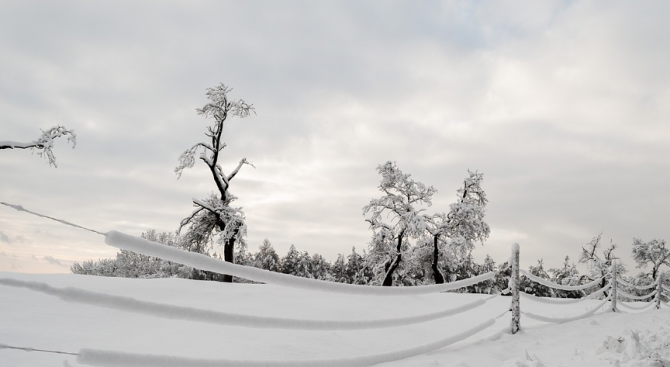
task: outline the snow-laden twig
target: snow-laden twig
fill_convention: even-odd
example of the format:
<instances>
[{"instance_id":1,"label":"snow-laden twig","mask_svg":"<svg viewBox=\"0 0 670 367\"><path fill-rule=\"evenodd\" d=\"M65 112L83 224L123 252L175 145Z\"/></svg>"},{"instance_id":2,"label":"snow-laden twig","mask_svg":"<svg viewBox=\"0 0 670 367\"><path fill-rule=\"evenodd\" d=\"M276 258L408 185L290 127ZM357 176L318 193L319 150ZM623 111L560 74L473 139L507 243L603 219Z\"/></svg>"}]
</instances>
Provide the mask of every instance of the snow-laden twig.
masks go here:
<instances>
[{"instance_id":1,"label":"snow-laden twig","mask_svg":"<svg viewBox=\"0 0 670 367\"><path fill-rule=\"evenodd\" d=\"M356 330L386 328L410 325L435 320L452 316L477 308L496 296L478 300L450 309L408 317L367 320L312 320L272 317L258 316L208 310L144 301L129 297L110 295L72 287L64 288L56 288L41 282L24 281L8 278L0 278L0 285L23 288L57 297L63 301L90 305L128 312L172 319L200 322L212 324L258 328L279 329L322 330Z\"/></svg>"},{"instance_id":2,"label":"snow-laden twig","mask_svg":"<svg viewBox=\"0 0 670 367\"><path fill-rule=\"evenodd\" d=\"M180 367L186 366L193 367L308 367L364 367L404 359L434 351L465 339L478 333L491 326L496 322L492 318L472 328L446 338L430 343L401 350L370 355L336 358L337 359L315 360L238 360L214 359L201 359L171 356L129 353L91 349L81 349L76 362L87 365L110 367Z\"/></svg>"},{"instance_id":3,"label":"snow-laden twig","mask_svg":"<svg viewBox=\"0 0 670 367\"><path fill-rule=\"evenodd\" d=\"M540 321L551 323L561 323L573 321L581 319L588 317L592 315L599 310L608 302L609 302L609 298L603 301L594 308L582 314L576 316L563 318L557 318L547 317L527 312L522 312L522 314L530 318Z\"/></svg>"},{"instance_id":4,"label":"snow-laden twig","mask_svg":"<svg viewBox=\"0 0 670 367\"><path fill-rule=\"evenodd\" d=\"M471 278L450 283L408 287L379 287L338 283L314 279L294 277L290 275L272 272L266 270L224 262L211 257L159 244L116 231L109 231L105 237L105 241L108 245L149 256L157 257L186 265L195 268L224 274L228 274L259 282L284 286L330 292L366 295L410 295L434 293L461 288L494 278L497 272L490 272Z\"/></svg>"},{"instance_id":5,"label":"snow-laden twig","mask_svg":"<svg viewBox=\"0 0 670 367\"><path fill-rule=\"evenodd\" d=\"M598 278L591 282L583 285L577 286L572 286L560 285L546 280L536 276L524 270L520 270L520 272L531 280L546 286L557 289L569 291L570 290L582 290L590 288L598 285L602 277Z\"/></svg>"}]
</instances>

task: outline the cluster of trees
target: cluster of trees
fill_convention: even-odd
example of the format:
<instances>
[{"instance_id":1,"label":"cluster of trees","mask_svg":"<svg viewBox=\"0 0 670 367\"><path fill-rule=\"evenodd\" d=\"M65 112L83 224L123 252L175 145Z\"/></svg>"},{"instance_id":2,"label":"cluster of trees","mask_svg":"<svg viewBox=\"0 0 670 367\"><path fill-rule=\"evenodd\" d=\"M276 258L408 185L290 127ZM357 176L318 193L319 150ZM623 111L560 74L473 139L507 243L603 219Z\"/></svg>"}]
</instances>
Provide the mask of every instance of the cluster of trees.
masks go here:
<instances>
[{"instance_id":1,"label":"cluster of trees","mask_svg":"<svg viewBox=\"0 0 670 367\"><path fill-rule=\"evenodd\" d=\"M362 210L372 234L368 249L361 256L353 249L349 256L340 255L333 264L320 255L297 251L293 245L285 256L279 257L267 239L255 254L248 252L245 240L247 229L243 208L234 206L237 197L230 192L231 183L244 165L253 165L244 157L227 175L219 164L221 153L227 145L221 141L225 122L229 116L244 118L255 112L253 106L244 101L229 99L230 88L222 84L206 91L209 102L196 112L214 121L206 130L206 141L194 144L181 155L175 171L178 177L198 159L204 162L215 184L216 192L203 199L193 199L194 211L181 221L176 234L147 232L142 236L153 241L220 258L225 261L293 275L338 282L388 286L395 285L406 286L443 283L471 277L495 270L499 271L497 278L466 288L468 292L493 293L507 289L508 263L497 264L488 255L481 265L473 261L472 252L478 242L483 244L491 232L484 218L488 200L482 187L483 173L469 171L457 193L456 199L445 212L427 213L437 190L413 179L411 175L401 171L394 162L387 162L376 167L381 179L378 188L382 196L372 199ZM73 273L131 277L176 277L233 282L233 276L210 273L122 250L116 258L74 264L71 269ZM562 285L581 285L601 278L600 286L606 286L616 247L612 242L605 250L600 248L601 234L582 248L578 262L587 265L588 272L582 275L566 255L563 267L545 270L542 259L528 271L536 276ZM625 279L632 285L650 285L659 274L661 265L670 265L670 254L663 240L642 241L635 238L633 245L633 257L640 268L651 266L651 270ZM585 292L554 290L521 277L521 287L528 293L540 296L563 297L581 297ZM50 150L53 138L64 135L76 138L72 131L62 128L44 133L45 137L31 146L43 150L52 163ZM24 148L32 145L11 144L0 148ZM619 276L625 277L626 267L618 266ZM632 288L627 292L637 294L639 290ZM220 247L223 253L214 253L214 249Z\"/></svg>"},{"instance_id":2,"label":"cluster of trees","mask_svg":"<svg viewBox=\"0 0 670 367\"><path fill-rule=\"evenodd\" d=\"M611 278L612 263L618 259L615 255L617 245L612 242L605 249L601 248L602 232L582 248L579 259L579 263L586 265L587 273L581 275L574 263L566 256L563 266L545 271L543 261L539 260L536 266L530 266L529 273L557 284L574 286L586 284L600 279L599 285L594 286L594 290L604 287ZM646 242L634 237L632 255L638 269L646 269L632 275L627 275L628 271L625 265L618 262L616 267L617 277L632 286L619 285L619 288L629 294L636 296L643 296L649 294L652 290L641 290L635 287L644 287L654 284L660 275L666 287L670 286L670 272L661 272L661 266L670 267L670 249L667 248L664 240L656 239ZM543 297L574 298L580 298L593 290L577 291L568 291L552 289L521 276L521 289L530 294ZM668 301L667 297L663 297L663 301Z\"/></svg>"}]
</instances>

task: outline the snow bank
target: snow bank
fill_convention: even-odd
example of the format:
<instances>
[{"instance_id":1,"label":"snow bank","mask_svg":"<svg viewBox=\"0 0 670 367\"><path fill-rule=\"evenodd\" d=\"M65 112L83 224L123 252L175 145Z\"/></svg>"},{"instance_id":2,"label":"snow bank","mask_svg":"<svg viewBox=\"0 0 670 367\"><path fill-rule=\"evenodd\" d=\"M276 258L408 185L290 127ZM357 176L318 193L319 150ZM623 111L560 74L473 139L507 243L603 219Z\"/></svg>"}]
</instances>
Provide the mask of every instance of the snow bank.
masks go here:
<instances>
[{"instance_id":1,"label":"snow bank","mask_svg":"<svg viewBox=\"0 0 670 367\"><path fill-rule=\"evenodd\" d=\"M423 286L403 287L378 287L330 282L321 280L302 278L290 275L272 272L266 270L229 263L207 256L160 244L116 231L111 231L105 234L105 243L114 247L183 264L198 269L236 276L254 281L290 287L308 289L318 291L365 295L411 295L435 293L450 290L454 290L472 285L495 277L496 272L490 272L471 278L449 283Z\"/></svg>"},{"instance_id":2,"label":"snow bank","mask_svg":"<svg viewBox=\"0 0 670 367\"><path fill-rule=\"evenodd\" d=\"M122 311L143 314L158 317L215 324L262 328L313 330L353 330L396 327L430 321L458 314L475 308L484 304L496 296L483 300L478 300L455 308L422 315L400 318L352 321L326 320L311 320L284 318L256 316L206 310L189 307L176 306L144 301L129 297L109 295L71 287L61 289L52 287L45 283L25 281L0 277L0 285L19 287L55 296L65 301L85 304Z\"/></svg>"},{"instance_id":3,"label":"snow bank","mask_svg":"<svg viewBox=\"0 0 670 367\"><path fill-rule=\"evenodd\" d=\"M351 357L323 360L266 360L262 361L246 360L202 359L157 355L128 353L90 349L81 349L77 358L77 362L86 365L105 367L180 367L186 366L193 367L300 367L361 367L403 359L427 353L447 346L467 338L489 327L495 323L494 319L490 319L470 329L452 336L431 343L402 350L365 356Z\"/></svg>"},{"instance_id":4,"label":"snow bank","mask_svg":"<svg viewBox=\"0 0 670 367\"><path fill-rule=\"evenodd\" d=\"M670 329L666 324L656 331L644 330L626 330L622 336L617 337L607 336L600 347L597 349L596 353L602 355L603 359L609 360L612 365L623 367L657 367L670 366L670 336Z\"/></svg>"}]
</instances>

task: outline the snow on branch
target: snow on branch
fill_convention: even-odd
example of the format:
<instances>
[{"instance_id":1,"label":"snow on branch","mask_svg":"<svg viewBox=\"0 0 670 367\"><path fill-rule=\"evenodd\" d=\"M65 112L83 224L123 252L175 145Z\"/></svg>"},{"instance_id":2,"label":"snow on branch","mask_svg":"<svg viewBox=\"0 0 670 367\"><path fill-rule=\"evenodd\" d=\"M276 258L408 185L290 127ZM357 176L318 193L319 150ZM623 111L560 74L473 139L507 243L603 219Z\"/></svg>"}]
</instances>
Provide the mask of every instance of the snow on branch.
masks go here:
<instances>
[{"instance_id":1,"label":"snow on branch","mask_svg":"<svg viewBox=\"0 0 670 367\"><path fill-rule=\"evenodd\" d=\"M0 149L32 149L33 151L37 150L38 155L47 159L48 164L57 168L56 159L53 153L54 139L64 136L67 136L68 142L72 144L72 148L74 149L76 145L76 135L74 131L67 129L63 126L58 125L46 131L42 130L42 135L37 140L25 143L9 141L0 141Z\"/></svg>"}]
</instances>

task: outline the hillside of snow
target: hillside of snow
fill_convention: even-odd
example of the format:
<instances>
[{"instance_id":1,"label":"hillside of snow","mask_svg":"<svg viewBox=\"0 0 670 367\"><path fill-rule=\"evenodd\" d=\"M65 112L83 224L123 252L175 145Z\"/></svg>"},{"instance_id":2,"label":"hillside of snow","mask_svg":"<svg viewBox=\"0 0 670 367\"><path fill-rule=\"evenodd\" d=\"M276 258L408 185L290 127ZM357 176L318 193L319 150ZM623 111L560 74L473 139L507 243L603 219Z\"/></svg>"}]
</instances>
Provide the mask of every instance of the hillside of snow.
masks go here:
<instances>
[{"instance_id":1,"label":"hillside of snow","mask_svg":"<svg viewBox=\"0 0 670 367\"><path fill-rule=\"evenodd\" d=\"M78 354L83 351L109 351L107 355L98 354L97 366L113 366L120 352L161 357L163 366L188 361L190 365L215 365L219 360L253 361L272 361L276 366L304 360L305 365L347 365L358 357L413 349L462 332L486 321L501 316L479 333L440 349L408 358L380 364L378 366L518 366L522 367L559 366L670 366L670 308L635 310L623 307L621 312L612 313L606 304L594 315L584 319L555 325L532 320L522 315L522 331L514 335L506 333L510 322L509 297L451 293L404 296L366 296L320 292L257 284L229 284L176 279L133 279L64 275L42 275L11 273L0 273L0 366L83 366L92 361L74 355L16 349L29 348ZM269 328L261 324L249 327L196 319L202 315L233 314L232 322L244 323L245 315L251 316L344 322L404 318L481 303L485 303L457 315L415 324L363 330L304 330ZM578 303L553 305L522 298L521 311L557 318L579 315L597 306L602 301L588 300Z\"/></svg>"}]
</instances>

